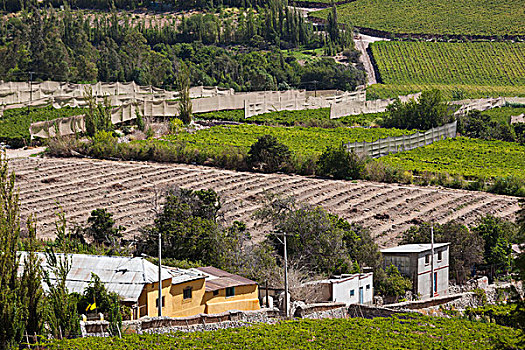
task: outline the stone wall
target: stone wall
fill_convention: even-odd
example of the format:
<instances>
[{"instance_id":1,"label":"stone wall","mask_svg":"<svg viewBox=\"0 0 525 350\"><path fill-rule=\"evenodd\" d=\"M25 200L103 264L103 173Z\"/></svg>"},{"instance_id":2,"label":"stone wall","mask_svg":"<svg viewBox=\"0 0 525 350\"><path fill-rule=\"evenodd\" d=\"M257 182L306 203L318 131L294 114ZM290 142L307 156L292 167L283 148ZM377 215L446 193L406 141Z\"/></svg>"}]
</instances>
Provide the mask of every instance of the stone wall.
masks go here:
<instances>
[{"instance_id":1,"label":"stone wall","mask_svg":"<svg viewBox=\"0 0 525 350\"><path fill-rule=\"evenodd\" d=\"M279 309L262 309L255 311L240 311L236 310L218 314L201 314L189 317L178 318L166 317L148 317L137 320L129 321L124 321L122 327L122 332L126 334L134 333L138 334L149 333L163 333L179 331L187 332L200 331L205 331L229 328L234 328L246 326L259 323L272 323L275 318L279 315ZM81 323L82 336L109 336L108 328L110 323L106 321L86 321Z\"/></svg>"}]
</instances>

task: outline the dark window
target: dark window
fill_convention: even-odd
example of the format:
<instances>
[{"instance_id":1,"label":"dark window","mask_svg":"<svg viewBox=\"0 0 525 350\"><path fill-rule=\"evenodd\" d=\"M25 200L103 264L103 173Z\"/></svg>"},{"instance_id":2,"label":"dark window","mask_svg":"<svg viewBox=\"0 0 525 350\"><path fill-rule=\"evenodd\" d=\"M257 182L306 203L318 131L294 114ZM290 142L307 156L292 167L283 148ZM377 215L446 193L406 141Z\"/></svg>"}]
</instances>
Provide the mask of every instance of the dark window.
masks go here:
<instances>
[{"instance_id":1,"label":"dark window","mask_svg":"<svg viewBox=\"0 0 525 350\"><path fill-rule=\"evenodd\" d=\"M230 287L226 288L226 297L230 297L235 295L235 287Z\"/></svg>"},{"instance_id":2,"label":"dark window","mask_svg":"<svg viewBox=\"0 0 525 350\"><path fill-rule=\"evenodd\" d=\"M216 296L220 293L219 292L218 290L214 290L213 293L214 296Z\"/></svg>"},{"instance_id":3,"label":"dark window","mask_svg":"<svg viewBox=\"0 0 525 350\"><path fill-rule=\"evenodd\" d=\"M425 264L429 264L430 262L430 254L426 254L428 255L425 255Z\"/></svg>"},{"instance_id":4,"label":"dark window","mask_svg":"<svg viewBox=\"0 0 525 350\"><path fill-rule=\"evenodd\" d=\"M369 290L370 288L370 284L368 284L367 286L366 284L366 289Z\"/></svg>"},{"instance_id":5,"label":"dark window","mask_svg":"<svg viewBox=\"0 0 525 350\"><path fill-rule=\"evenodd\" d=\"M162 307L165 307L165 298L166 297L162 296ZM158 297L156 300L156 306L158 309Z\"/></svg>"},{"instance_id":6,"label":"dark window","mask_svg":"<svg viewBox=\"0 0 525 350\"><path fill-rule=\"evenodd\" d=\"M351 297L355 295L355 290L353 289L351 290L350 291L350 295Z\"/></svg>"},{"instance_id":7,"label":"dark window","mask_svg":"<svg viewBox=\"0 0 525 350\"><path fill-rule=\"evenodd\" d=\"M442 251L439 251L438 254L438 259L437 257L438 261L440 261L442 260Z\"/></svg>"},{"instance_id":8,"label":"dark window","mask_svg":"<svg viewBox=\"0 0 525 350\"><path fill-rule=\"evenodd\" d=\"M191 299L192 297L192 288L190 287L188 287L183 290L183 299Z\"/></svg>"}]
</instances>

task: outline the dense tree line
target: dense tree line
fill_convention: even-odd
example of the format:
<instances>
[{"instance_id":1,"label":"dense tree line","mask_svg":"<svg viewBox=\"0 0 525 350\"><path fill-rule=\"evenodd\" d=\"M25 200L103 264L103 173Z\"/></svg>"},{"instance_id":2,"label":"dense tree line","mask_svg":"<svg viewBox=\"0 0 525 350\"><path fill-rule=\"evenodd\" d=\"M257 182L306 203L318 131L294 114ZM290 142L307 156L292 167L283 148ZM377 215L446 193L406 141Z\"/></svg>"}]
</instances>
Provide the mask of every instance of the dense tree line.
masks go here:
<instances>
[{"instance_id":1,"label":"dense tree line","mask_svg":"<svg viewBox=\"0 0 525 350\"><path fill-rule=\"evenodd\" d=\"M293 57L285 57L279 46L294 47L301 45L319 46L319 35L312 35L312 29L297 14L279 8L268 8L265 15L257 16L250 12L239 21L230 33L213 15L196 15L183 20L179 26L148 26L144 23L136 25L116 15L84 18L71 11L33 11L0 21L0 80L27 80L29 71L33 71L35 79L47 79L76 82L105 81L134 81L138 83L172 88L182 64L187 65L190 72L191 85L217 85L243 90L285 89L292 87L312 88L314 79L318 88L334 88L351 90L364 82L364 73L352 66L339 65L332 59L321 59L301 65ZM243 47L226 48L208 44L221 44L244 43ZM259 46L269 48L264 51L258 51Z\"/></svg>"},{"instance_id":2,"label":"dense tree line","mask_svg":"<svg viewBox=\"0 0 525 350\"><path fill-rule=\"evenodd\" d=\"M180 10L194 9L211 10L225 6L245 8L265 7L276 0L160 0L156 1L148 0L0 0L0 10L8 12L16 12L26 9L50 6L57 8L64 5L69 6L74 9L95 9L106 10L119 9L132 10L145 8L158 9L182 9Z\"/></svg>"}]
</instances>

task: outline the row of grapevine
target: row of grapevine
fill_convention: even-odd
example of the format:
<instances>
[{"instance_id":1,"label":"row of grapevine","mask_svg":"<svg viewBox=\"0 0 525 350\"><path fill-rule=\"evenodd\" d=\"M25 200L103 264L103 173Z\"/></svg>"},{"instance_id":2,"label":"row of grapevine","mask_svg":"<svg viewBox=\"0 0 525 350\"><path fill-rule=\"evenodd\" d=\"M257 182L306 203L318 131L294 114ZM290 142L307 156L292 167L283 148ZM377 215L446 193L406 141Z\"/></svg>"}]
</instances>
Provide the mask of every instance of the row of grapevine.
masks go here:
<instances>
[{"instance_id":1,"label":"row of grapevine","mask_svg":"<svg viewBox=\"0 0 525 350\"><path fill-rule=\"evenodd\" d=\"M454 139L449 139L432 144L432 145L382 157L380 161L400 168L418 173L426 171L438 173L447 173L453 175L460 175L467 178L487 178L513 176L518 178L525 179L525 146L513 142L495 141L489 141L461 137Z\"/></svg>"},{"instance_id":2,"label":"row of grapevine","mask_svg":"<svg viewBox=\"0 0 525 350\"><path fill-rule=\"evenodd\" d=\"M457 0L453 1L441 0L357 0L337 7L339 20L352 23L354 26L392 33L407 34L452 35L512 36L525 35L525 16L523 16L523 0ZM328 17L329 10L323 10L309 14L311 17L324 19Z\"/></svg>"},{"instance_id":3,"label":"row of grapevine","mask_svg":"<svg viewBox=\"0 0 525 350\"><path fill-rule=\"evenodd\" d=\"M495 42L476 42L454 43L432 42L378 42L371 45L371 49L379 71L382 81L387 84L435 84L515 86L525 86L525 43Z\"/></svg>"},{"instance_id":4,"label":"row of grapevine","mask_svg":"<svg viewBox=\"0 0 525 350\"><path fill-rule=\"evenodd\" d=\"M153 334L145 335L129 335L122 338L100 338L94 337L53 342L45 345L49 349L130 349L134 348L147 349L212 349L375 349L427 349L431 348L448 349L491 349L499 345L514 349L518 344L521 331L493 324L452 319L404 315L400 317L367 319L362 318L288 321L272 325L259 325L243 328L218 330L213 332L176 333L164 335Z\"/></svg>"}]
</instances>

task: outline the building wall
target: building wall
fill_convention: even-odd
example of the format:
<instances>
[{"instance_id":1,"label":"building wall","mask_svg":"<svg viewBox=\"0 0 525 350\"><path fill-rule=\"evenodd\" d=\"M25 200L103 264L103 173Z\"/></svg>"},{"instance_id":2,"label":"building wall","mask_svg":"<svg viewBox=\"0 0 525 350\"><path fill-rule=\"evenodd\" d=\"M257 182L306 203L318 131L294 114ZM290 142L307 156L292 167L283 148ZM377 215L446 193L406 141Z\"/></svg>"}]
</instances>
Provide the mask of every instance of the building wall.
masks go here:
<instances>
[{"instance_id":1,"label":"building wall","mask_svg":"<svg viewBox=\"0 0 525 350\"><path fill-rule=\"evenodd\" d=\"M204 298L205 310L204 312L208 314L213 314L220 313L231 310L240 310L242 311L259 310L260 308L258 296L258 285L250 285L246 286L235 286L235 295L230 297L226 297L226 289L220 289L218 295L214 296L212 291L206 292Z\"/></svg>"},{"instance_id":2,"label":"building wall","mask_svg":"<svg viewBox=\"0 0 525 350\"><path fill-rule=\"evenodd\" d=\"M360 288L362 288L363 294L363 304L373 304L373 273L368 273L366 274L357 274L351 277L343 278L340 280L332 279L332 301L337 302L343 302L347 304L359 304L359 298ZM351 295L351 291L353 291L353 295Z\"/></svg>"},{"instance_id":3,"label":"building wall","mask_svg":"<svg viewBox=\"0 0 525 350\"><path fill-rule=\"evenodd\" d=\"M437 292L433 296L446 295L448 291L449 269L449 250L447 246L434 249L434 272L437 273ZM432 284L431 277L431 259L430 257L431 253L430 250L419 254L418 253L417 285L417 289L414 290L424 298L427 298L431 296L431 288ZM441 253L441 260L438 259L440 251ZM427 264L426 256L429 256Z\"/></svg>"},{"instance_id":4,"label":"building wall","mask_svg":"<svg viewBox=\"0 0 525 350\"><path fill-rule=\"evenodd\" d=\"M419 253L389 253L383 254L384 258L385 267L394 264L404 276L408 277L412 280L414 293L420 294L422 298L427 298L431 296L431 265L430 250ZM449 246L439 247L434 249L434 269L437 274L438 284L437 292L433 296L446 295L448 291L449 271ZM427 264L425 256L429 256ZM438 258L441 251L441 259Z\"/></svg>"},{"instance_id":5,"label":"building wall","mask_svg":"<svg viewBox=\"0 0 525 350\"><path fill-rule=\"evenodd\" d=\"M196 315L204 312L205 308L204 301L205 285L204 278L174 285L171 284L171 280L166 280L162 281L162 296L164 297L163 316L176 317L182 317ZM158 315L157 303L158 293L158 282L146 285L139 299L139 317L148 316L153 317ZM192 298L183 300L183 290L188 287L192 287Z\"/></svg>"}]
</instances>

